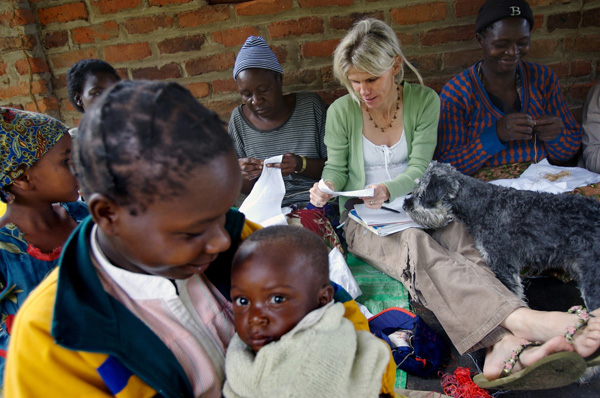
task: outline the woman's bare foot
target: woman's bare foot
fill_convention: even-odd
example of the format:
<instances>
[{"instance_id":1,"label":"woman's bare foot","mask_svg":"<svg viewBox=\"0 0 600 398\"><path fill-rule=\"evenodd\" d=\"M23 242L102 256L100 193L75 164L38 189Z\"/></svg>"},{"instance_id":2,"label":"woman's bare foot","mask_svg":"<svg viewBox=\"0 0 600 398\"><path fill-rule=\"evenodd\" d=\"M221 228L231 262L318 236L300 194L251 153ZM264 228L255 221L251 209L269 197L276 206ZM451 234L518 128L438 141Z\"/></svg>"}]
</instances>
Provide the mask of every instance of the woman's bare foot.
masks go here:
<instances>
[{"instance_id":1,"label":"woman's bare foot","mask_svg":"<svg viewBox=\"0 0 600 398\"><path fill-rule=\"evenodd\" d=\"M523 344L528 342L513 335L507 335L487 350L484 366L483 373L487 380L494 380L498 378L505 366L505 362L510 358L514 351L518 350ZM511 373L515 373L545 357L556 352L573 351L573 346L569 344L563 336L556 336L542 345L535 347L530 347L524 350L517 359Z\"/></svg>"},{"instance_id":2,"label":"woman's bare foot","mask_svg":"<svg viewBox=\"0 0 600 398\"><path fill-rule=\"evenodd\" d=\"M514 336L531 341L547 342L557 336L564 336L568 328L577 325L580 319L575 313L537 311L522 307L511 313L501 325L510 331ZM591 355L600 347L600 343L598 319L600 319L600 308L591 312L590 320L596 320L590 326L581 329L576 333L573 339L573 344L576 352L585 357ZM585 329L587 331L584 336Z\"/></svg>"},{"instance_id":3,"label":"woman's bare foot","mask_svg":"<svg viewBox=\"0 0 600 398\"><path fill-rule=\"evenodd\" d=\"M584 358L588 357L596 352L600 346L600 317L596 316L594 317L590 317L587 324L578 330L573 337L573 346L575 351Z\"/></svg>"}]
</instances>

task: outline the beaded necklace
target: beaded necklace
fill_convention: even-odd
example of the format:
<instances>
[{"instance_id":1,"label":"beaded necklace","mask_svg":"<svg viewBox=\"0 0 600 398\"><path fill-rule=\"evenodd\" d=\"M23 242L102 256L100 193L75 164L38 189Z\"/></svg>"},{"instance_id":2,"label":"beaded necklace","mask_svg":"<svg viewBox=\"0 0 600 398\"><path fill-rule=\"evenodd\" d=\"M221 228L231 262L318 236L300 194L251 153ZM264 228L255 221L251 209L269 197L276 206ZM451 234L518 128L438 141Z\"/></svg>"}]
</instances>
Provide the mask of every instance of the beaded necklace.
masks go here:
<instances>
[{"instance_id":1,"label":"beaded necklace","mask_svg":"<svg viewBox=\"0 0 600 398\"><path fill-rule=\"evenodd\" d=\"M397 118L398 111L400 110L401 98L401 92L400 90L401 88L399 84L397 87L397 94L396 109L392 119L390 123L385 127L381 127L376 123L371 114L368 107L365 106L369 119L373 124L376 129L380 129L382 133L384 133L386 129L391 128L394 122Z\"/></svg>"}]
</instances>

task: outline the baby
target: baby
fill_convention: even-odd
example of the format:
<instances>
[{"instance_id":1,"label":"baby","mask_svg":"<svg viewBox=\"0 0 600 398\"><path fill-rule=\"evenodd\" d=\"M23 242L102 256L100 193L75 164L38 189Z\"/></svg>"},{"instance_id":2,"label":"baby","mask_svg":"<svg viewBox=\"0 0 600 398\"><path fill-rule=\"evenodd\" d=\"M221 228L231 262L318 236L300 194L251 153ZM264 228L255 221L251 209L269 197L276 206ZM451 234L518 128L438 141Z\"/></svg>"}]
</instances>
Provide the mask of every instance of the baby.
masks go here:
<instances>
[{"instance_id":1,"label":"baby","mask_svg":"<svg viewBox=\"0 0 600 398\"><path fill-rule=\"evenodd\" d=\"M226 398L245 397L325 396L332 397L376 397L381 393L393 395L394 378L386 377L390 358L389 347L367 330L356 330L352 321L344 317L345 305L333 302L334 290L329 280L327 249L322 240L315 234L303 228L290 226L274 226L257 231L248 237L240 247L233 260L231 296L236 333L226 353L226 379L224 394Z\"/></svg>"}]
</instances>

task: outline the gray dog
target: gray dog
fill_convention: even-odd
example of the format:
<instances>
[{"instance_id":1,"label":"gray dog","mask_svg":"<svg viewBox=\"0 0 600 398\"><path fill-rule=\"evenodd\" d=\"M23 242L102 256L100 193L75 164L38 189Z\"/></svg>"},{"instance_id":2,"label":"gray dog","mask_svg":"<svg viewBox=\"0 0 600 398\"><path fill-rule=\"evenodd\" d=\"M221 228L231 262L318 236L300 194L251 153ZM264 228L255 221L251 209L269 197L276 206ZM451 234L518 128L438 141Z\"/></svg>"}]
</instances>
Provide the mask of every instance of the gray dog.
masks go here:
<instances>
[{"instance_id":1,"label":"gray dog","mask_svg":"<svg viewBox=\"0 0 600 398\"><path fill-rule=\"evenodd\" d=\"M462 221L472 236L479 251L501 282L520 297L525 297L519 273L523 267L529 266L534 270L543 270L549 268L560 268L566 270L577 282L586 305L591 309L600 308L600 202L583 196L568 194L554 194L519 190L493 185L462 174L448 164L432 162L420 180L411 197L405 201L404 208L416 222L427 228L436 229L444 226L454 219Z\"/></svg>"}]
</instances>

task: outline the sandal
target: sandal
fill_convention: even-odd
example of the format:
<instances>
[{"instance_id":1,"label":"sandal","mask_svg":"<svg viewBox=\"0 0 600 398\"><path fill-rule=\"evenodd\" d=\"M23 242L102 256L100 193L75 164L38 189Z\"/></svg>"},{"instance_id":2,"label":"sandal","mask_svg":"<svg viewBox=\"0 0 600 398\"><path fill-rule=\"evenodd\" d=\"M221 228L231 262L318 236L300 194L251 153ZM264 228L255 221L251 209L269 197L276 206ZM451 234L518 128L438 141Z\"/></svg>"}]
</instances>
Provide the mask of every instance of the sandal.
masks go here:
<instances>
[{"instance_id":1,"label":"sandal","mask_svg":"<svg viewBox=\"0 0 600 398\"><path fill-rule=\"evenodd\" d=\"M514 351L506 362L504 367L500 374L499 378L494 380L487 380L483 374L476 375L473 380L479 387L487 389L510 390L538 390L556 388L571 384L575 382L585 373L586 367L586 362L581 356L574 352L560 352L552 354L540 360L518 372L513 374L512 371L519 360L520 355L528 348L541 345L539 343L523 343L520 348Z\"/></svg>"},{"instance_id":2,"label":"sandal","mask_svg":"<svg viewBox=\"0 0 600 398\"><path fill-rule=\"evenodd\" d=\"M565 338L569 344L573 345L573 339L576 332L587 325L590 318L595 316L589 313L585 307L581 306L573 306L566 312L575 314L579 317L576 325L570 326L567 328L567 332L564 334ZM600 347L597 351L588 357L584 358L586 361L588 367L600 365Z\"/></svg>"}]
</instances>

